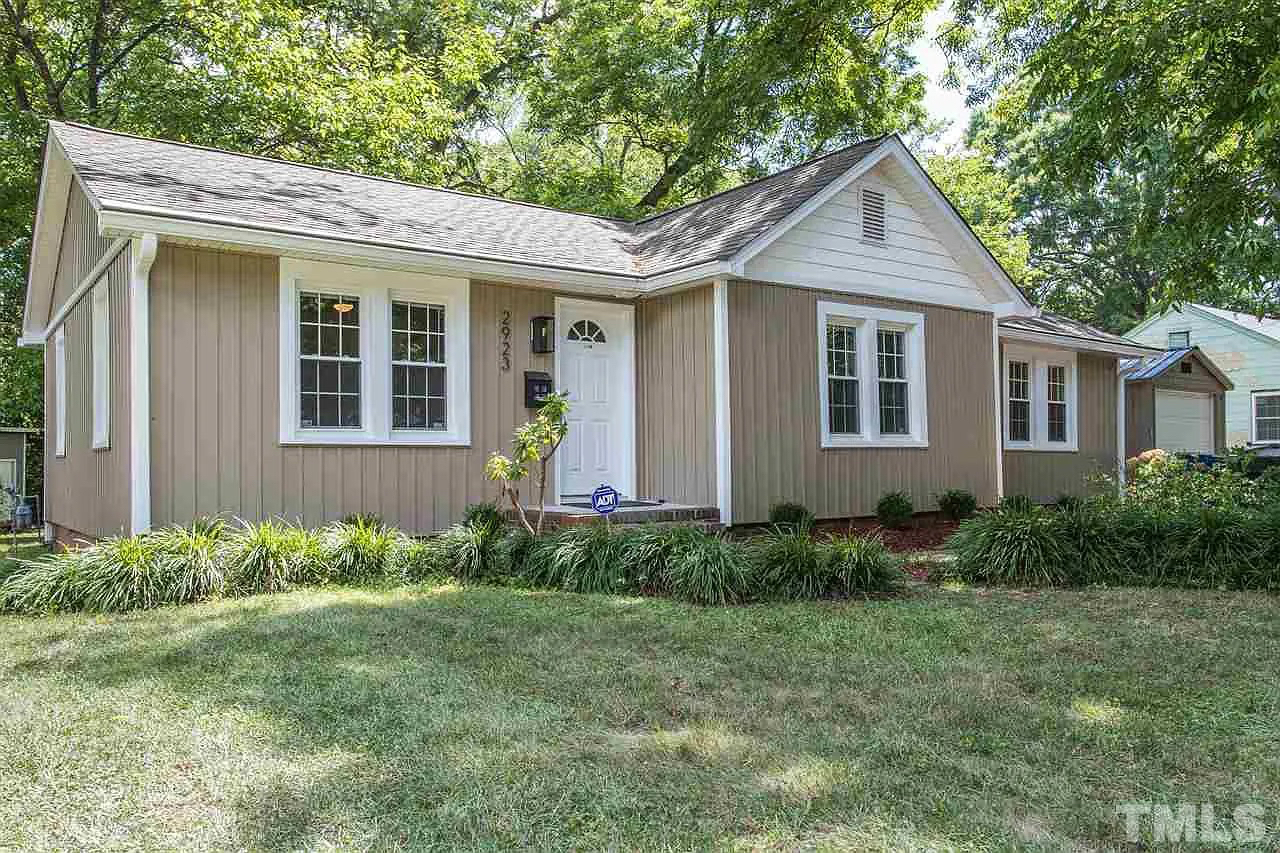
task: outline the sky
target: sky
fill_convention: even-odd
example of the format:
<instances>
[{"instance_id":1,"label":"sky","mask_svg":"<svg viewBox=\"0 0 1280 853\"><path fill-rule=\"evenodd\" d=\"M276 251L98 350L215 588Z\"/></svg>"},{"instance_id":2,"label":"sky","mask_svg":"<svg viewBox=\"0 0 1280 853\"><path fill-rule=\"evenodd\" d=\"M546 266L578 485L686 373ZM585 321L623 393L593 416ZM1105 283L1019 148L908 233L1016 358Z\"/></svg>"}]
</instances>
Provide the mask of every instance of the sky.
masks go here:
<instances>
[{"instance_id":1,"label":"sky","mask_svg":"<svg viewBox=\"0 0 1280 853\"><path fill-rule=\"evenodd\" d=\"M922 71L927 75L928 83L924 103L931 117L948 121L950 125L935 146L937 151L941 152L959 144L968 122L970 111L965 105L965 91L944 88L940 82L947 66L941 50L932 42L935 31L947 20L948 12L945 3L943 7L927 15L925 23L926 34L912 46Z\"/></svg>"}]
</instances>

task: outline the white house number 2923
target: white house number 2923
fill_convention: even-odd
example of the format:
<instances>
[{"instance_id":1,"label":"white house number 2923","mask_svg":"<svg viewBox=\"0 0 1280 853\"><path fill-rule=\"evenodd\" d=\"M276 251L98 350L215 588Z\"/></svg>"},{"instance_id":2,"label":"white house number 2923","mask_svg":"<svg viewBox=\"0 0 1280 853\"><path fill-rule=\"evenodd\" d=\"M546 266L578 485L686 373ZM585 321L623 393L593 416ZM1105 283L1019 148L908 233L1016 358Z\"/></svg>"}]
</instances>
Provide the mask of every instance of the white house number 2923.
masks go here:
<instances>
[{"instance_id":1,"label":"white house number 2923","mask_svg":"<svg viewBox=\"0 0 1280 853\"><path fill-rule=\"evenodd\" d=\"M499 350L500 369L504 372L511 370L511 310L503 310L500 315L499 328L500 333Z\"/></svg>"}]
</instances>

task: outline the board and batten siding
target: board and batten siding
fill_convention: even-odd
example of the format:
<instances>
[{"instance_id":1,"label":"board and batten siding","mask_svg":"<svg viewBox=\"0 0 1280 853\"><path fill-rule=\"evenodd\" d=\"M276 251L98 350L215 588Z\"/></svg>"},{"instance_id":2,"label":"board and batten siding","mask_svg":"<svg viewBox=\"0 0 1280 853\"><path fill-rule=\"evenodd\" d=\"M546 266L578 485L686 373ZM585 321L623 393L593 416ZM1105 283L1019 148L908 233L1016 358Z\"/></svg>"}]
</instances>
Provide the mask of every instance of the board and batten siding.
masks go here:
<instances>
[{"instance_id":1,"label":"board and batten siding","mask_svg":"<svg viewBox=\"0 0 1280 853\"><path fill-rule=\"evenodd\" d=\"M64 319L67 408L66 456L56 457L55 347L52 336L45 346L45 442L44 506L45 520L59 527L58 535L63 541L79 536L95 538L128 532L130 521L130 389L128 351L129 331L128 300L131 249L127 244L107 266L110 300L110 419L109 448L92 449L93 422L91 290L86 292ZM98 261L96 257L86 266L86 271Z\"/></svg>"},{"instance_id":2,"label":"board and batten siding","mask_svg":"<svg viewBox=\"0 0 1280 853\"><path fill-rule=\"evenodd\" d=\"M1084 495L1102 486L1093 486L1086 480L1096 474L1115 475L1118 466L1117 429L1117 361L1115 357L1078 353L1077 358L1077 410L1078 450L1074 452L1020 450L1004 450L1005 495L1024 495L1039 503L1051 503L1063 494Z\"/></svg>"},{"instance_id":3,"label":"board and batten siding","mask_svg":"<svg viewBox=\"0 0 1280 853\"><path fill-rule=\"evenodd\" d=\"M638 492L643 496L689 504L714 505L716 496L714 380L713 289L708 286L644 300L637 304L636 323Z\"/></svg>"},{"instance_id":4,"label":"board and batten siding","mask_svg":"<svg viewBox=\"0 0 1280 853\"><path fill-rule=\"evenodd\" d=\"M216 513L252 520L278 516L316 526L355 512L377 513L387 522L411 533L430 533L459 520L467 503L498 499L497 487L483 478L483 463L492 451L509 452L513 428L531 415L523 406L523 371L553 369L552 354L531 354L527 334L531 317L554 315L554 291L475 282L471 286L471 447L323 446L281 446L279 442L279 269L278 258L162 244L151 272L152 364L152 523L161 525ZM510 311L511 369L500 369L500 320Z\"/></svg>"},{"instance_id":5,"label":"board and batten siding","mask_svg":"<svg viewBox=\"0 0 1280 853\"><path fill-rule=\"evenodd\" d=\"M964 269L937 229L920 213L929 207L913 203L883 163L864 176L855 180L748 261L744 271L746 279L832 288L843 292L865 292L946 305L983 307L987 304L974 277ZM883 243L864 239L861 230L861 191L865 186L885 194L886 235Z\"/></svg>"},{"instance_id":6,"label":"board and batten siding","mask_svg":"<svg viewBox=\"0 0 1280 853\"><path fill-rule=\"evenodd\" d=\"M918 512L935 508L934 495L948 488L967 489L984 505L995 502L995 401L992 386L992 319L990 314L911 302L734 280L728 283L732 506L734 523L766 522L770 505L780 501L799 501L824 519L873 515L878 501L886 492L900 490L910 494ZM817 306L819 299L924 313L929 446L925 448L821 448L819 417Z\"/></svg>"},{"instance_id":7,"label":"board and batten siding","mask_svg":"<svg viewBox=\"0 0 1280 853\"><path fill-rule=\"evenodd\" d=\"M96 215L88 198L76 180L71 180L57 267L55 273L49 320L67 300L108 250L112 241L99 235Z\"/></svg>"},{"instance_id":8,"label":"board and batten siding","mask_svg":"<svg viewBox=\"0 0 1280 853\"><path fill-rule=\"evenodd\" d=\"M1225 393L1225 446L1230 447L1248 444L1250 437L1250 422L1252 418L1252 391L1280 389L1280 343L1248 332L1229 321L1207 317L1185 309L1178 311L1170 311L1145 328L1129 336L1146 345L1165 348L1170 331L1190 331L1190 345L1199 347L1234 384L1234 389Z\"/></svg>"}]
</instances>

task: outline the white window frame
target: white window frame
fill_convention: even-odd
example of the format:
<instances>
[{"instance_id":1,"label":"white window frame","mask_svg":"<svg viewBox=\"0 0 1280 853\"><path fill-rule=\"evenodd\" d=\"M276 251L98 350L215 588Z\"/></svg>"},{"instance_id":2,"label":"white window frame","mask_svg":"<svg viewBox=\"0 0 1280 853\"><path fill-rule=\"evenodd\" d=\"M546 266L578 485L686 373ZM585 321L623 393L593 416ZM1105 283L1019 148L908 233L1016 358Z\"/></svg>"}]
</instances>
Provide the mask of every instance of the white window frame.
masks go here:
<instances>
[{"instance_id":1,"label":"white window frame","mask_svg":"<svg viewBox=\"0 0 1280 853\"><path fill-rule=\"evenodd\" d=\"M54 333L54 361L55 451L55 457L61 458L66 456L67 436L67 376L65 328L60 324Z\"/></svg>"},{"instance_id":2,"label":"white window frame","mask_svg":"<svg viewBox=\"0 0 1280 853\"><path fill-rule=\"evenodd\" d=\"M1188 348L1191 346L1191 329L1169 329L1166 334L1166 349L1170 350ZM1171 340L1174 335L1183 335L1186 334L1187 340L1186 345L1179 347L1174 347Z\"/></svg>"},{"instance_id":3,"label":"white window frame","mask_svg":"<svg viewBox=\"0 0 1280 853\"><path fill-rule=\"evenodd\" d=\"M109 279L104 275L94 285L91 292L92 401L92 449L107 449L110 445L111 368L110 363L111 339Z\"/></svg>"},{"instance_id":4,"label":"white window frame","mask_svg":"<svg viewBox=\"0 0 1280 853\"><path fill-rule=\"evenodd\" d=\"M1266 390L1251 391L1250 410L1250 445L1269 446L1280 445L1280 440L1259 440L1257 427L1258 421L1258 401L1263 398L1280 397L1280 389L1270 389Z\"/></svg>"},{"instance_id":5,"label":"white window frame","mask_svg":"<svg viewBox=\"0 0 1280 853\"><path fill-rule=\"evenodd\" d=\"M1036 348L1005 344L1002 362L1002 427L1005 449L1051 452L1078 452L1078 425L1079 419L1077 354L1072 351ZM1031 401L1030 440L1020 441L1011 439L1009 429L1009 383L1011 362L1024 362L1030 365ZM1065 368L1067 416L1067 438L1066 442L1048 441L1048 374L1050 365Z\"/></svg>"},{"instance_id":6,"label":"white window frame","mask_svg":"<svg viewBox=\"0 0 1280 853\"><path fill-rule=\"evenodd\" d=\"M821 448L872 447L928 447L928 428L925 343L925 318L923 314L854 304L820 301L817 305L817 330L820 442ZM828 411L827 325L830 320L855 328L858 378L860 432L833 434L830 430ZM876 333L881 327L904 332L907 366L908 433L904 434L880 434L879 373L876 360L878 350Z\"/></svg>"},{"instance_id":7,"label":"white window frame","mask_svg":"<svg viewBox=\"0 0 1280 853\"><path fill-rule=\"evenodd\" d=\"M469 446L471 405L470 370L470 281L465 279L292 258L280 259L279 440L283 445L370 445ZM300 367L298 305L299 291L348 294L360 298L361 428L303 428L300 424L299 409ZM391 303L396 300L445 305L446 430L392 429L392 400Z\"/></svg>"}]
</instances>

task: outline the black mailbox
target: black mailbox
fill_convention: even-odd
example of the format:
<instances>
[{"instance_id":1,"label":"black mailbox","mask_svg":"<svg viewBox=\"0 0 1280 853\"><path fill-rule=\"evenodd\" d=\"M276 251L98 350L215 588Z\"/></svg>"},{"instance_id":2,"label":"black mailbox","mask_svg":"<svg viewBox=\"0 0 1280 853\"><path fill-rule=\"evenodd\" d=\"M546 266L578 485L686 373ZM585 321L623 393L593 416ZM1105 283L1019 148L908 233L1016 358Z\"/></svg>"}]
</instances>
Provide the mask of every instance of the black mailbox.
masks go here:
<instances>
[{"instance_id":1,"label":"black mailbox","mask_svg":"<svg viewBox=\"0 0 1280 853\"><path fill-rule=\"evenodd\" d=\"M549 373L538 371L524 371L525 387L525 404L527 409L538 409L548 396L553 393L553 382Z\"/></svg>"},{"instance_id":2,"label":"black mailbox","mask_svg":"<svg viewBox=\"0 0 1280 853\"><path fill-rule=\"evenodd\" d=\"M550 353L554 351L554 318L549 316L536 316L531 319L530 334L532 353Z\"/></svg>"}]
</instances>

